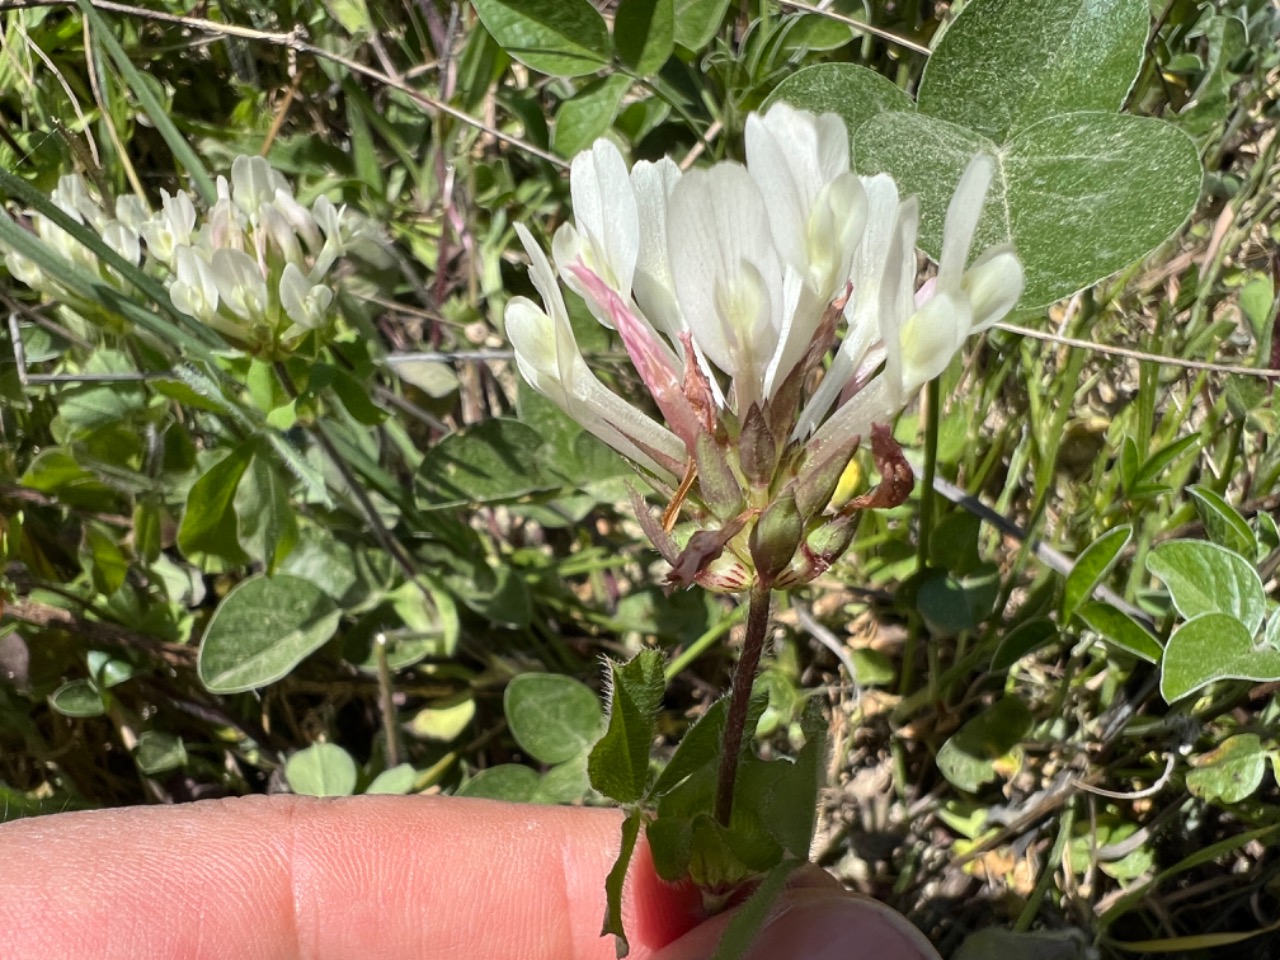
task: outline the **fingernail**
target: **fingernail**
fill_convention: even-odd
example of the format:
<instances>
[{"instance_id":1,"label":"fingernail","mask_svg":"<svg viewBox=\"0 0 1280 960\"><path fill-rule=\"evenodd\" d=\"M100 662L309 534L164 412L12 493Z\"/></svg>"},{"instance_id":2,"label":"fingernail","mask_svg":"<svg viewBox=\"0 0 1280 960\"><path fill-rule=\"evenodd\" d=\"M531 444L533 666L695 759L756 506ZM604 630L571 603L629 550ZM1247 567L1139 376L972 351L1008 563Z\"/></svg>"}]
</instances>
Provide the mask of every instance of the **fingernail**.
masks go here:
<instances>
[{"instance_id":1,"label":"fingernail","mask_svg":"<svg viewBox=\"0 0 1280 960\"><path fill-rule=\"evenodd\" d=\"M880 902L826 891L797 891L795 898L785 898L781 909L766 926L746 960L941 960L940 956L923 935L901 915Z\"/></svg>"}]
</instances>

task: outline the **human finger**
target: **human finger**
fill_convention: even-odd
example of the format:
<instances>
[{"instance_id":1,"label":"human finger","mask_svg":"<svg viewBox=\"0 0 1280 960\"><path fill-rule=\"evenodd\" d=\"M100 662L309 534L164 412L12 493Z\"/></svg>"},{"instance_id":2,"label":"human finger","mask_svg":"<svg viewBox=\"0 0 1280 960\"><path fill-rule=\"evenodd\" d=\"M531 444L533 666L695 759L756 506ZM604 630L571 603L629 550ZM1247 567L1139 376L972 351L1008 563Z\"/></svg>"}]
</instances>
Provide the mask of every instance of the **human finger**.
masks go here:
<instances>
[{"instance_id":1,"label":"human finger","mask_svg":"<svg viewBox=\"0 0 1280 960\"><path fill-rule=\"evenodd\" d=\"M621 822L617 811L523 806L454 798L370 797L321 800L277 795L174 806L103 810L16 821L0 826L0 929L8 933L0 955L184 960L208 957L283 960L351 957L480 960L613 960L614 944L598 935L603 912L603 881L617 853ZM635 960L644 960L698 922L695 892L659 882L641 847L629 887L627 913Z\"/></svg>"}]
</instances>

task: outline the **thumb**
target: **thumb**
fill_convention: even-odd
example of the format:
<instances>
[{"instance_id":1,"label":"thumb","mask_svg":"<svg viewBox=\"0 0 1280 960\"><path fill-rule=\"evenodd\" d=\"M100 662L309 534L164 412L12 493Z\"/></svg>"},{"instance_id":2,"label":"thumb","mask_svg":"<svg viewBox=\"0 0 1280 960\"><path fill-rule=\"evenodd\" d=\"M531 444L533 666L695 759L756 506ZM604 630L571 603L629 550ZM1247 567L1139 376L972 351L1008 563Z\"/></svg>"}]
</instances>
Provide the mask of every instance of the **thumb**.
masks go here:
<instances>
[{"instance_id":1,"label":"thumb","mask_svg":"<svg viewBox=\"0 0 1280 960\"><path fill-rule=\"evenodd\" d=\"M758 938L742 960L941 960L940 955L911 923L887 905L859 895L829 889L803 888L787 890L781 895ZM653 960L710 960L715 954L717 945L732 912L700 925L658 954Z\"/></svg>"}]
</instances>

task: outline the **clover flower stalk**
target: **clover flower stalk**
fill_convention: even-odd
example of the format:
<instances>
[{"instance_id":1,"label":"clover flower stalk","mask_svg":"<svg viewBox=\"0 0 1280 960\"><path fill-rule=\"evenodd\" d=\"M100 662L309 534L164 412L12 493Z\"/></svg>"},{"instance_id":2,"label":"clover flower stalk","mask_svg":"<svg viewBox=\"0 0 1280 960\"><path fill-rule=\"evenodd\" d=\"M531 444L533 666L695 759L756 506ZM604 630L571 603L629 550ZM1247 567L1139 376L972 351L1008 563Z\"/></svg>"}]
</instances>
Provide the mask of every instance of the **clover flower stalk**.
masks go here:
<instances>
[{"instance_id":1,"label":"clover flower stalk","mask_svg":"<svg viewBox=\"0 0 1280 960\"><path fill-rule=\"evenodd\" d=\"M50 198L65 214L99 234L104 242L131 264L162 280L174 309L217 332L233 346L266 360L288 355L309 332L326 330L334 297L332 269L338 259L355 251L377 259L382 244L370 222L320 196L308 209L298 202L287 180L263 158L240 156L232 164L230 179L218 177L216 202L202 215L188 193L161 191L161 208L152 214L139 196L120 196L109 213L78 173L63 176ZM11 249L3 257L8 270L17 279L59 301L79 319L94 318L109 324L117 322L97 305L83 302L61 281ZM125 293L132 292L125 278L99 262L94 252L37 212L31 216L35 234L73 264Z\"/></svg>"},{"instance_id":2,"label":"clover flower stalk","mask_svg":"<svg viewBox=\"0 0 1280 960\"><path fill-rule=\"evenodd\" d=\"M992 174L991 158L976 155L965 171L949 206L937 276L919 285L916 260L917 201L902 197L888 175L861 177L850 170L847 130L835 114L817 116L781 103L745 122L746 163L725 162L683 173L670 158L628 166L612 142L603 138L571 162L570 182L575 220L559 227L551 244L555 267L522 224L516 225L542 305L520 296L509 301L504 318L520 372L531 386L627 459L670 500L661 519L633 492L633 505L646 534L669 565L668 584L750 595L747 640L733 681L716 806L717 819L727 824L747 702L765 636L772 590L799 587L823 573L850 546L859 510L901 504L915 482L888 424L926 382L940 375L968 337L1005 317L1022 292L1023 270L1009 245L994 246L970 261L970 249ZM608 389L590 369L576 343L560 284L582 297L597 321L617 332L661 420ZM835 499L841 478L866 437L882 478L878 486L857 498Z\"/></svg>"}]
</instances>

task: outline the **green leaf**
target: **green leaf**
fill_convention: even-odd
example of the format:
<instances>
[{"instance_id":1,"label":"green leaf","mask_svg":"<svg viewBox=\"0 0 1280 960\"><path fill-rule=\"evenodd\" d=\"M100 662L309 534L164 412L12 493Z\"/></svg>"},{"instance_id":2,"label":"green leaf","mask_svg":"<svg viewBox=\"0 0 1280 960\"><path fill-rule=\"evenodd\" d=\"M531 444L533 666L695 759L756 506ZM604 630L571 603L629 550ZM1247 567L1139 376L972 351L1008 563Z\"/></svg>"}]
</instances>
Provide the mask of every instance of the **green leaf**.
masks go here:
<instances>
[{"instance_id":1,"label":"green leaf","mask_svg":"<svg viewBox=\"0 0 1280 960\"><path fill-rule=\"evenodd\" d=\"M211 618L202 639L197 666L198 675L208 691L216 693L237 693L258 688L284 677L302 660L328 641L336 630L341 614L323 590L306 580L286 575L271 577L256 575L241 582L226 595Z\"/></svg>"},{"instance_id":2,"label":"green leaf","mask_svg":"<svg viewBox=\"0 0 1280 960\"><path fill-rule=\"evenodd\" d=\"M357 780L357 769L354 761L348 752L340 746L330 743L316 743L294 754L286 762L284 773L291 790L295 794L319 797L340 796L351 796L354 792Z\"/></svg>"},{"instance_id":3,"label":"green leaf","mask_svg":"<svg viewBox=\"0 0 1280 960\"><path fill-rule=\"evenodd\" d=\"M256 441L247 441L236 448L206 471L192 486L187 498L186 508L177 535L177 544L184 555L191 558L206 554L233 564L245 563L248 558L240 543L238 535L239 522L234 505L237 488L254 455Z\"/></svg>"},{"instance_id":4,"label":"green leaf","mask_svg":"<svg viewBox=\"0 0 1280 960\"><path fill-rule=\"evenodd\" d=\"M1239 802L1251 796L1259 787L1265 774L1268 756L1257 734L1241 734L1227 739L1214 749L1193 759L1193 769L1186 776L1187 789L1195 796L1205 800L1229 804Z\"/></svg>"},{"instance_id":5,"label":"green leaf","mask_svg":"<svg viewBox=\"0 0 1280 960\"><path fill-rule=\"evenodd\" d=\"M168 733L148 730L140 735L134 751L134 758L140 772L146 776L156 776L167 773L185 766L188 756L182 738Z\"/></svg>"},{"instance_id":6,"label":"green leaf","mask_svg":"<svg viewBox=\"0 0 1280 960\"><path fill-rule=\"evenodd\" d=\"M539 787L539 775L531 768L517 764L502 764L481 771L467 781L455 791L456 796L478 797L513 802L532 802Z\"/></svg>"},{"instance_id":7,"label":"green leaf","mask_svg":"<svg viewBox=\"0 0 1280 960\"><path fill-rule=\"evenodd\" d=\"M1030 730L1032 723L1031 713L1021 700L1007 695L991 707L966 722L961 729L944 743L936 758L937 766L947 780L960 789L976 793L983 785L996 779L995 762L1007 756Z\"/></svg>"},{"instance_id":8,"label":"green leaf","mask_svg":"<svg viewBox=\"0 0 1280 960\"><path fill-rule=\"evenodd\" d=\"M653 785L652 794L660 797L675 788L689 776L718 760L726 719L728 703L727 699L720 699L704 712L682 737L673 755Z\"/></svg>"},{"instance_id":9,"label":"green leaf","mask_svg":"<svg viewBox=\"0 0 1280 960\"><path fill-rule=\"evenodd\" d=\"M638 75L643 76L655 73L664 65L674 51L674 0L620 0L615 13L613 39L619 59Z\"/></svg>"},{"instance_id":10,"label":"green leaf","mask_svg":"<svg viewBox=\"0 0 1280 960\"><path fill-rule=\"evenodd\" d=\"M370 386L362 382L345 370L329 364L318 364L312 368L309 389L317 394L326 389L339 399L346 410L357 422L366 425L378 425L387 419L387 412L372 400Z\"/></svg>"},{"instance_id":11,"label":"green leaf","mask_svg":"<svg viewBox=\"0 0 1280 960\"><path fill-rule=\"evenodd\" d=\"M613 123L624 95L631 86L631 78L621 73L610 75L586 85L572 97L562 103L557 113L553 137L553 147L561 156L569 158L590 147L594 140L603 135Z\"/></svg>"},{"instance_id":12,"label":"green leaf","mask_svg":"<svg viewBox=\"0 0 1280 960\"><path fill-rule=\"evenodd\" d=\"M849 134L852 164L860 170L858 159L858 132L864 123L880 113L895 111L910 111L914 109L910 96L877 72L855 64L827 63L804 67L783 80L762 104L762 111L780 100L817 114L832 112L844 119Z\"/></svg>"},{"instance_id":13,"label":"green leaf","mask_svg":"<svg viewBox=\"0 0 1280 960\"><path fill-rule=\"evenodd\" d=\"M418 472L420 506L424 509L435 509L473 503L495 503L512 501L536 492L559 488L561 482L544 476L540 464L542 438L530 427L515 420L493 419L448 436L428 452Z\"/></svg>"},{"instance_id":14,"label":"green leaf","mask_svg":"<svg viewBox=\"0 0 1280 960\"><path fill-rule=\"evenodd\" d=\"M58 413L67 424L77 431L87 431L104 424L127 419L145 410L147 403L147 394L141 383L125 381L110 383L90 383L73 385L58 392ZM90 374L135 374L138 368L127 356L115 350L101 349L96 351L84 365L84 372Z\"/></svg>"},{"instance_id":15,"label":"green leaf","mask_svg":"<svg viewBox=\"0 0 1280 960\"><path fill-rule=\"evenodd\" d=\"M441 399L448 396L457 390L459 386L458 376L452 367L447 363L435 361L396 361L391 367L400 379L421 390L434 399Z\"/></svg>"},{"instance_id":16,"label":"green leaf","mask_svg":"<svg viewBox=\"0 0 1280 960\"><path fill-rule=\"evenodd\" d=\"M768 764L777 771L777 777L763 803L763 822L771 837L792 856L802 861L807 859L815 830L820 791L825 773L824 763L827 746L827 724L817 698L809 698L801 722L806 742L793 762L781 758Z\"/></svg>"},{"instance_id":17,"label":"green leaf","mask_svg":"<svg viewBox=\"0 0 1280 960\"><path fill-rule=\"evenodd\" d=\"M1224 613L1239 620L1251 639L1260 627L1266 612L1266 599L1261 580L1252 564L1237 554L1218 545L1202 541L1180 539L1161 543L1153 549L1147 561L1148 570L1164 581L1176 608L1183 618L1189 620L1203 613Z\"/></svg>"},{"instance_id":18,"label":"green leaf","mask_svg":"<svg viewBox=\"0 0 1280 960\"><path fill-rule=\"evenodd\" d=\"M504 711L513 736L522 749L538 761L549 764L562 763L583 752L599 738L603 722L602 713L596 695L592 690L573 678L556 674L526 673L512 678L504 694Z\"/></svg>"},{"instance_id":19,"label":"green leaf","mask_svg":"<svg viewBox=\"0 0 1280 960\"><path fill-rule=\"evenodd\" d=\"M600 936L612 934L617 938L617 956L622 959L629 951L629 945L624 926L622 905L625 880L644 818L641 811L635 810L630 813L623 822L619 853L606 879L606 912Z\"/></svg>"},{"instance_id":20,"label":"green leaf","mask_svg":"<svg viewBox=\"0 0 1280 960\"><path fill-rule=\"evenodd\" d=\"M606 796L623 803L637 802L644 795L649 769L649 749L664 688L663 657L657 650L644 650L625 665L610 663L609 719L606 732L590 752L588 768L592 786Z\"/></svg>"},{"instance_id":21,"label":"green leaf","mask_svg":"<svg viewBox=\"0 0 1280 960\"><path fill-rule=\"evenodd\" d=\"M461 735L475 717L475 699L468 691L461 695L447 698L423 708L416 713L406 726L407 731L417 738L440 743L451 743Z\"/></svg>"},{"instance_id":22,"label":"green leaf","mask_svg":"<svg viewBox=\"0 0 1280 960\"><path fill-rule=\"evenodd\" d=\"M951 574L962 577L978 571L982 563L979 550L979 540L981 529L981 522L978 517L966 511L955 511L941 518L930 533L928 547L930 563L945 570Z\"/></svg>"},{"instance_id":23,"label":"green leaf","mask_svg":"<svg viewBox=\"0 0 1280 960\"><path fill-rule=\"evenodd\" d=\"M857 131L857 171L864 175L884 171L894 176L903 195L917 194L921 200L920 244L935 260L939 256L944 216L961 174L974 154L982 151L996 158L996 171L976 237L975 252L995 243L1012 242L1024 266L1026 283L1021 305L1028 308L1052 303L1125 267L1164 241L1186 220L1200 194L1200 164L1195 144L1177 128L1157 120L1099 113L1075 113L1051 118L1021 130L1002 147L973 131L920 113L881 113Z\"/></svg>"},{"instance_id":24,"label":"green leaf","mask_svg":"<svg viewBox=\"0 0 1280 960\"><path fill-rule=\"evenodd\" d=\"M593 73L607 66L610 55L610 39L605 21L587 0L473 0L473 4L484 26L506 53L535 70L548 75L570 77Z\"/></svg>"},{"instance_id":25,"label":"green leaf","mask_svg":"<svg viewBox=\"0 0 1280 960\"><path fill-rule=\"evenodd\" d=\"M974 629L991 614L999 589L998 569L992 564L983 564L970 576L958 577L940 570L932 570L919 586L915 601L917 609L933 631L943 634L954 634Z\"/></svg>"},{"instance_id":26,"label":"green leaf","mask_svg":"<svg viewBox=\"0 0 1280 960\"><path fill-rule=\"evenodd\" d=\"M921 79L918 100L919 111L970 128L1000 143L1012 132L1048 118L1084 110L1119 111L1141 64L1150 21L1146 0L972 0L938 39Z\"/></svg>"},{"instance_id":27,"label":"green leaf","mask_svg":"<svg viewBox=\"0 0 1280 960\"><path fill-rule=\"evenodd\" d=\"M1240 308L1248 320L1255 336L1264 343L1269 334L1270 325L1273 320L1272 311L1276 301L1274 281L1268 274L1256 274L1244 283L1237 294Z\"/></svg>"},{"instance_id":28,"label":"green leaf","mask_svg":"<svg viewBox=\"0 0 1280 960\"><path fill-rule=\"evenodd\" d=\"M1120 554L1132 538L1132 526L1124 525L1113 529L1101 535L1080 554L1067 577L1064 587L1061 615L1062 622L1067 623L1080 606L1091 598L1094 590L1104 579L1114 566Z\"/></svg>"},{"instance_id":29,"label":"green leaf","mask_svg":"<svg viewBox=\"0 0 1280 960\"><path fill-rule=\"evenodd\" d=\"M367 795L405 795L411 792L417 778L417 772L410 763L402 763L380 773L370 784L364 792Z\"/></svg>"},{"instance_id":30,"label":"green leaf","mask_svg":"<svg viewBox=\"0 0 1280 960\"><path fill-rule=\"evenodd\" d=\"M89 718L105 715L106 706L97 687L88 680L81 679L71 681L60 686L48 697L50 705L57 713L74 718Z\"/></svg>"},{"instance_id":31,"label":"green leaf","mask_svg":"<svg viewBox=\"0 0 1280 960\"><path fill-rule=\"evenodd\" d=\"M1199 47L1205 51L1201 82L1190 93L1188 101L1175 119L1181 127L1197 138L1211 134L1224 121L1238 102L1232 91L1241 74L1237 70L1246 69L1249 27L1241 16L1219 14L1210 6L1201 6L1201 20L1187 36L1188 41L1200 36Z\"/></svg>"},{"instance_id":32,"label":"green leaf","mask_svg":"<svg viewBox=\"0 0 1280 960\"><path fill-rule=\"evenodd\" d=\"M691 52L699 52L707 45L720 29L730 4L730 0L675 0L673 32L675 43Z\"/></svg>"},{"instance_id":33,"label":"green leaf","mask_svg":"<svg viewBox=\"0 0 1280 960\"><path fill-rule=\"evenodd\" d=\"M114 537L95 523L86 523L84 530L84 542L82 552L85 568L91 573L94 588L98 593L109 596L123 585L130 566L128 559Z\"/></svg>"},{"instance_id":34,"label":"green leaf","mask_svg":"<svg viewBox=\"0 0 1280 960\"><path fill-rule=\"evenodd\" d=\"M1217 680L1230 679L1269 681L1280 679L1280 650L1254 645L1252 632L1233 615L1215 612L1202 614L1189 620L1174 632L1166 645L1161 665L1161 692L1166 702L1171 703Z\"/></svg>"},{"instance_id":35,"label":"green leaf","mask_svg":"<svg viewBox=\"0 0 1280 960\"><path fill-rule=\"evenodd\" d=\"M255 561L265 566L267 574L273 574L281 561L292 551L298 540L297 520L289 499L289 486L281 477L278 469L260 445L239 484L233 507L239 523L239 543Z\"/></svg>"},{"instance_id":36,"label":"green leaf","mask_svg":"<svg viewBox=\"0 0 1280 960\"><path fill-rule=\"evenodd\" d=\"M1253 531L1241 515L1221 496L1207 487L1197 484L1189 487L1188 491L1194 499L1196 510L1211 541L1246 558L1252 558L1257 555L1258 545Z\"/></svg>"},{"instance_id":37,"label":"green leaf","mask_svg":"<svg viewBox=\"0 0 1280 960\"><path fill-rule=\"evenodd\" d=\"M566 762L553 766L543 774L533 798L534 802L558 805L577 804L592 793L587 770L587 754L582 752Z\"/></svg>"},{"instance_id":38,"label":"green leaf","mask_svg":"<svg viewBox=\"0 0 1280 960\"><path fill-rule=\"evenodd\" d=\"M1047 617L1037 617L1021 623L1009 631L1001 638L991 662L991 671L998 672L1008 669L1028 654L1058 639L1059 633L1056 623Z\"/></svg>"},{"instance_id":39,"label":"green leaf","mask_svg":"<svg viewBox=\"0 0 1280 960\"><path fill-rule=\"evenodd\" d=\"M1158 641L1143 627L1125 613L1108 603L1099 601L1090 601L1079 608L1075 615L1106 641L1135 656L1152 663L1158 663L1164 651Z\"/></svg>"},{"instance_id":40,"label":"green leaf","mask_svg":"<svg viewBox=\"0 0 1280 960\"><path fill-rule=\"evenodd\" d=\"M712 960L737 960L745 955L757 937L765 921L769 917L778 898L785 888L788 877L805 861L801 860L787 860L770 869L753 893L738 909L727 925Z\"/></svg>"}]
</instances>

